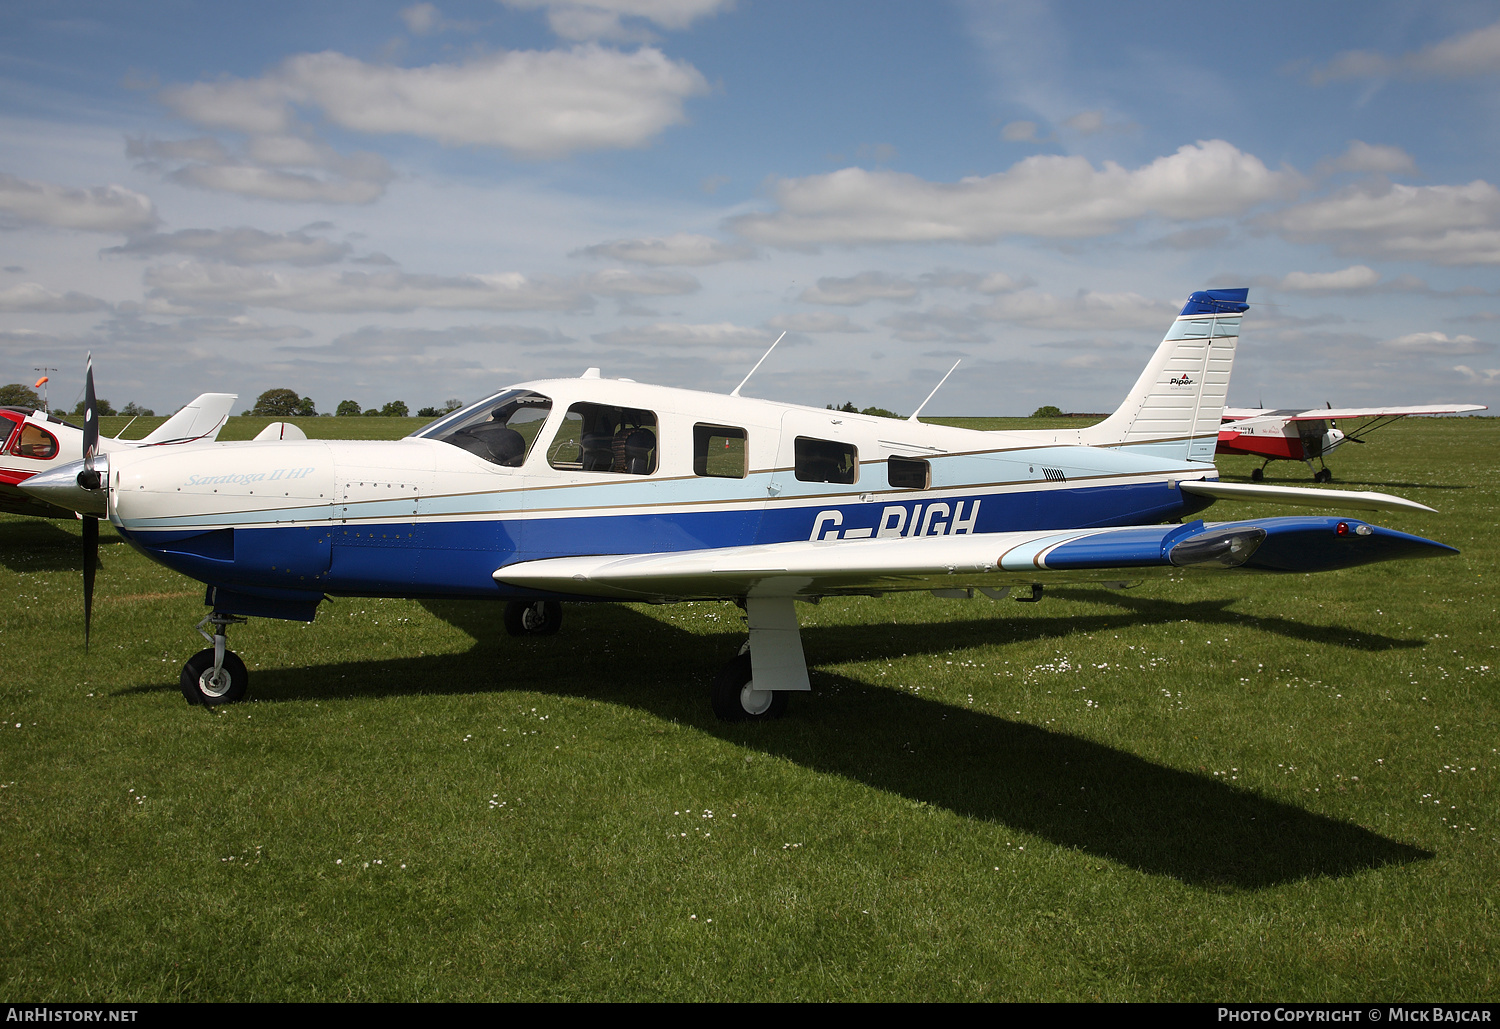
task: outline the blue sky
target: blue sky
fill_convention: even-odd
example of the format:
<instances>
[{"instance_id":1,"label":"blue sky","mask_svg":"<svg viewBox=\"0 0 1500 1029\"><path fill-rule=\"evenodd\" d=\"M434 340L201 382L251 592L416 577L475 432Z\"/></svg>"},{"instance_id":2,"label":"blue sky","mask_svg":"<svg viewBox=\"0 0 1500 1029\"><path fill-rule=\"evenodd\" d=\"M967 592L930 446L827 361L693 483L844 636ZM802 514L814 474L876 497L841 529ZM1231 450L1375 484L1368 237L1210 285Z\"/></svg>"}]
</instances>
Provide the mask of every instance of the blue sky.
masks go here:
<instances>
[{"instance_id":1,"label":"blue sky","mask_svg":"<svg viewBox=\"0 0 1500 1029\"><path fill-rule=\"evenodd\" d=\"M728 392L782 330L787 339L745 392L805 404L853 402L910 412L954 360L964 361L928 412L1022 415L1045 403L1087 412L1113 409L1188 292L1211 285L1252 287L1230 402L1279 406L1500 401L1500 154L1500 21L1493 3L1261 3L1223 20L1198 4L781 2L750 0L458 0L437 3L49 3L0 6L0 381L32 381L34 366L54 366L52 402L71 407L91 349L104 396L170 410L197 392L293 387L329 411L341 400L423 406L599 365L604 374Z\"/></svg>"}]
</instances>

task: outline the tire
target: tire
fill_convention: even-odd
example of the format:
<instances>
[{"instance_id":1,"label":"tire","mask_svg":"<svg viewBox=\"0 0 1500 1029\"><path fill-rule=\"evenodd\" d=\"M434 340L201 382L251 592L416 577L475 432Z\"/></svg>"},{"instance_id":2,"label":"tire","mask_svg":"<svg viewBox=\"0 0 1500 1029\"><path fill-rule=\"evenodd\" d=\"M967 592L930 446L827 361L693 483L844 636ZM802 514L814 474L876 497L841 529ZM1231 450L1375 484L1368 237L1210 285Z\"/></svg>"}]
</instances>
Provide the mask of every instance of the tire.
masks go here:
<instances>
[{"instance_id":1,"label":"tire","mask_svg":"<svg viewBox=\"0 0 1500 1029\"><path fill-rule=\"evenodd\" d=\"M1263 480L1264 476L1264 471L1260 467L1252 470L1250 476L1251 482L1259 482Z\"/></svg>"},{"instance_id":2,"label":"tire","mask_svg":"<svg viewBox=\"0 0 1500 1029\"><path fill-rule=\"evenodd\" d=\"M1314 482L1324 483L1328 483L1332 481L1333 477L1331 471L1325 468L1317 472L1314 477Z\"/></svg>"},{"instance_id":3,"label":"tire","mask_svg":"<svg viewBox=\"0 0 1500 1029\"><path fill-rule=\"evenodd\" d=\"M184 665L180 679L181 690L188 703L209 706L233 703L243 699L248 689L248 672L242 660L234 652L226 651L220 674L228 677L227 683L215 684L206 680L214 667L214 648L206 648L195 655Z\"/></svg>"},{"instance_id":4,"label":"tire","mask_svg":"<svg viewBox=\"0 0 1500 1029\"><path fill-rule=\"evenodd\" d=\"M730 722L761 722L780 718L786 713L789 697L787 691L761 691L752 689L752 670L750 653L744 652L726 664L716 677L712 687L711 702L714 713L720 720Z\"/></svg>"},{"instance_id":5,"label":"tire","mask_svg":"<svg viewBox=\"0 0 1500 1029\"><path fill-rule=\"evenodd\" d=\"M512 601L505 606L504 621L506 630L510 636L545 636L557 633L562 623L562 610L559 602L549 600L532 602Z\"/></svg>"}]
</instances>

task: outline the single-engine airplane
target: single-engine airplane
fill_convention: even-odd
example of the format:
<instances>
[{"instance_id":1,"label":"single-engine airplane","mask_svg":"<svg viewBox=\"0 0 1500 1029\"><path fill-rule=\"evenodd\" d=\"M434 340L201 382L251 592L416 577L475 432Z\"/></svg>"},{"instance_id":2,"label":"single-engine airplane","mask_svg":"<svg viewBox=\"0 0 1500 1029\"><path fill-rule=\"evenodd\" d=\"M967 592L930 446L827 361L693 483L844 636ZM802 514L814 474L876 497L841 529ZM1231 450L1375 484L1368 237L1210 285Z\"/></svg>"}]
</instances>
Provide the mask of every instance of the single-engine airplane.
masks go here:
<instances>
[{"instance_id":1,"label":"single-engine airplane","mask_svg":"<svg viewBox=\"0 0 1500 1029\"><path fill-rule=\"evenodd\" d=\"M1416 415L1443 415L1485 410L1486 405L1464 404L1333 409L1330 403L1326 408L1303 411L1236 408L1224 408L1216 452L1220 454L1264 457L1262 466L1251 471L1251 481L1262 481L1266 464L1273 460L1292 460L1306 462L1315 482L1332 482L1332 473L1323 461L1330 452L1344 443L1363 443L1366 435L1375 429L1405 417ZM1346 433L1338 427L1338 420L1368 420ZM1318 461L1322 468L1314 469L1313 460Z\"/></svg>"},{"instance_id":2,"label":"single-engine airplane","mask_svg":"<svg viewBox=\"0 0 1500 1029\"><path fill-rule=\"evenodd\" d=\"M18 489L19 484L38 474L78 462L83 457L85 430L46 412L18 407L0 407L0 511L46 517L77 518L75 510L58 506ZM98 436L97 447L101 453L114 453L132 448L214 441L227 420L236 394L208 393L200 395L140 441Z\"/></svg>"},{"instance_id":3,"label":"single-engine airplane","mask_svg":"<svg viewBox=\"0 0 1500 1029\"><path fill-rule=\"evenodd\" d=\"M1191 517L1218 499L1245 498L1365 510L1432 510L1388 495L1220 482L1211 462L1248 290L1194 292L1120 408L1099 425L1071 430L979 431L804 407L739 396L744 381L728 396L608 379L592 367L579 378L524 382L441 418L399 441L273 441L97 453L86 439L84 462L27 481L32 493L81 511L85 516L85 631L88 626L98 517L146 555L207 584L201 634L213 644L186 662L179 680L188 701L214 706L243 698L249 681L244 662L226 648L227 627L253 615L311 622L325 597L488 598L506 602L505 625L514 634L556 632L563 601L735 600L746 610L749 641L715 679L711 706L725 720L760 720L781 715L791 692L810 690L794 603L829 596L927 589L944 596L1039 599L1048 583L1114 583L1207 571L1320 571L1388 559L1453 553L1452 547L1345 517L1285 517L1207 524Z\"/></svg>"}]
</instances>

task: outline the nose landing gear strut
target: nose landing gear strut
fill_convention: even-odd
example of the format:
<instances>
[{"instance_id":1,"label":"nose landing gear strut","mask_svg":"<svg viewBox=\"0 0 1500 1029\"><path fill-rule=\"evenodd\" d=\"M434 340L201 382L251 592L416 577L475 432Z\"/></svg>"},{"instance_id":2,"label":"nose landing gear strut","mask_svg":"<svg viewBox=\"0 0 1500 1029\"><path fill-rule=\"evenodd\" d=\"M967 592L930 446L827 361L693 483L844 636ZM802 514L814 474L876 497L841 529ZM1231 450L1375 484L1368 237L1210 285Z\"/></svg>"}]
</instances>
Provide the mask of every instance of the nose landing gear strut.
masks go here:
<instances>
[{"instance_id":1,"label":"nose landing gear strut","mask_svg":"<svg viewBox=\"0 0 1500 1029\"><path fill-rule=\"evenodd\" d=\"M184 665L180 680L181 690L188 703L207 707L236 702L245 696L248 685L248 672L242 660L226 647L228 625L247 622L245 617L215 612L198 623L197 630L212 646L197 653ZM204 626L211 624L214 628L213 634L205 631Z\"/></svg>"}]
</instances>

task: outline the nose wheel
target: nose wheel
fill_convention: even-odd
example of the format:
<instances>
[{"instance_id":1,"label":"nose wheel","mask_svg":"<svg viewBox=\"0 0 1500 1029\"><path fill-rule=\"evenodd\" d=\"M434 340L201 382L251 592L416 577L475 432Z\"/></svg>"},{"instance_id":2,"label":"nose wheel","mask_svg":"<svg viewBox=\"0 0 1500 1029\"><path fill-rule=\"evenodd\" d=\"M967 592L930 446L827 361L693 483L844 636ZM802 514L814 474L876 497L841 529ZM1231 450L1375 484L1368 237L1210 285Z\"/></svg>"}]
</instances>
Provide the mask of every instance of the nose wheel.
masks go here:
<instances>
[{"instance_id":1,"label":"nose wheel","mask_svg":"<svg viewBox=\"0 0 1500 1029\"><path fill-rule=\"evenodd\" d=\"M243 661L235 654L227 649L227 627L232 624L246 622L245 617L216 613L204 618L197 626L198 632L214 645L197 653L184 665L180 678L180 686L187 703L209 707L236 702L244 698L248 688L248 671ZM203 628L211 624L215 631L211 634Z\"/></svg>"},{"instance_id":2,"label":"nose wheel","mask_svg":"<svg viewBox=\"0 0 1500 1029\"><path fill-rule=\"evenodd\" d=\"M562 620L562 610L559 602L549 600L536 602L514 601L507 603L504 614L504 623L509 636L542 636L555 634L559 630Z\"/></svg>"}]
</instances>

